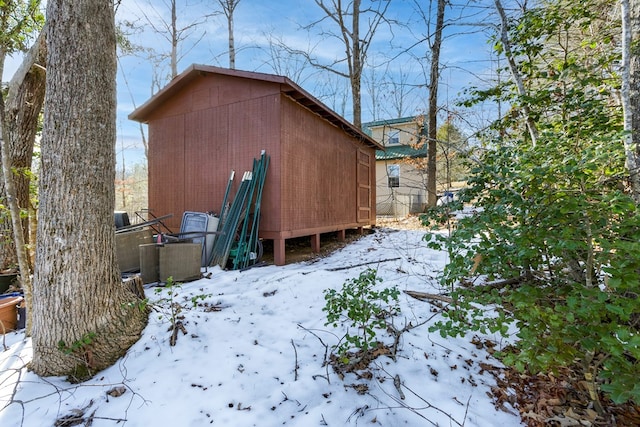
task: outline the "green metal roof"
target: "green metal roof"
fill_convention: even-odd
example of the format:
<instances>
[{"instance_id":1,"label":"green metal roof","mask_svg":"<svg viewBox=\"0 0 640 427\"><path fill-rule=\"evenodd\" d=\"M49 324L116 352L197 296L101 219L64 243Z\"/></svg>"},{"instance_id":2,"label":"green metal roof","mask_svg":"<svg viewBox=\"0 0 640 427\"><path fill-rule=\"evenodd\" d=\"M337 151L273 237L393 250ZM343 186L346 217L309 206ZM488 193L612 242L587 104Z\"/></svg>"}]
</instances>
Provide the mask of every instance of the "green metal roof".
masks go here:
<instances>
[{"instance_id":1,"label":"green metal roof","mask_svg":"<svg viewBox=\"0 0 640 427\"><path fill-rule=\"evenodd\" d=\"M427 156L426 147L418 150L408 145L398 145L396 146L387 146L385 151L380 150L376 150L376 160L393 160L407 158L418 158Z\"/></svg>"},{"instance_id":2,"label":"green metal roof","mask_svg":"<svg viewBox=\"0 0 640 427\"><path fill-rule=\"evenodd\" d=\"M374 121L363 123L361 127L363 132L370 136L372 135L372 128L382 126L390 126L399 124L410 123L415 122L417 116L408 116L410 117L405 117L393 119L389 119Z\"/></svg>"}]
</instances>

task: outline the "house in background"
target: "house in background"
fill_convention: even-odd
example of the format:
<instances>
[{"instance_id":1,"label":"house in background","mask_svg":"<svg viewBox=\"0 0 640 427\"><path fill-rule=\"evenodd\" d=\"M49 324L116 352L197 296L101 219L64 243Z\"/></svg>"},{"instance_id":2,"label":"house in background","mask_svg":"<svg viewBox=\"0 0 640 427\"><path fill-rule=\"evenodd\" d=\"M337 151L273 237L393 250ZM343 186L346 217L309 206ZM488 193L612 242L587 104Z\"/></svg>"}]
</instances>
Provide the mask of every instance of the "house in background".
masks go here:
<instances>
[{"instance_id":1,"label":"house in background","mask_svg":"<svg viewBox=\"0 0 640 427\"><path fill-rule=\"evenodd\" d=\"M149 176L149 208L155 216L175 215L165 223L175 232L179 231L181 218L184 211L207 212L220 210L231 170L236 171L236 176L252 169L253 160L264 150L271 160L267 173L262 198L259 237L273 241L275 265L285 264L285 240L309 235L312 249L319 252L321 234L335 232L343 239L347 229L359 229L376 224L376 151L384 147L334 112L286 77L200 65L192 65L143 105L130 114L130 119L149 124L148 172ZM230 194L235 194L239 178Z\"/></svg>"},{"instance_id":2,"label":"house in background","mask_svg":"<svg viewBox=\"0 0 640 427\"><path fill-rule=\"evenodd\" d=\"M426 168L427 148L425 143L420 144L420 135L425 133L422 126L422 117L411 116L402 118L369 122L362 125L363 131L384 146L385 150L376 150L376 210L378 215L393 216L404 216L414 213L424 212L427 200L426 181Z\"/></svg>"}]
</instances>

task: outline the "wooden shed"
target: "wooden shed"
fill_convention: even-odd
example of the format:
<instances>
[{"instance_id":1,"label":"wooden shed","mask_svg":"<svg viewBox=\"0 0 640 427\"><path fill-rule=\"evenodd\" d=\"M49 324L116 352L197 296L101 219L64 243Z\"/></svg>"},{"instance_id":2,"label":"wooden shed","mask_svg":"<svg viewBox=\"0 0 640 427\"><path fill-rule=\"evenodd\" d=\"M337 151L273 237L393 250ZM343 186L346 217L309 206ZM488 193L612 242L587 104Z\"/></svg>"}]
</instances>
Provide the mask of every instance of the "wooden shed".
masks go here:
<instances>
[{"instance_id":1,"label":"wooden shed","mask_svg":"<svg viewBox=\"0 0 640 427\"><path fill-rule=\"evenodd\" d=\"M129 115L130 119L149 124L148 166L149 180L149 208L156 216L174 214L167 224L174 232L179 230L182 213L186 211L206 212L219 211L231 170L239 174L251 169L253 161L264 149L271 159L263 192L259 237L273 241L275 265L285 264L285 240L310 235L312 250L319 251L321 233L337 232L344 239L345 230L375 225L375 149L383 149L379 144L286 77L200 65L192 65L152 98Z\"/></svg>"}]
</instances>

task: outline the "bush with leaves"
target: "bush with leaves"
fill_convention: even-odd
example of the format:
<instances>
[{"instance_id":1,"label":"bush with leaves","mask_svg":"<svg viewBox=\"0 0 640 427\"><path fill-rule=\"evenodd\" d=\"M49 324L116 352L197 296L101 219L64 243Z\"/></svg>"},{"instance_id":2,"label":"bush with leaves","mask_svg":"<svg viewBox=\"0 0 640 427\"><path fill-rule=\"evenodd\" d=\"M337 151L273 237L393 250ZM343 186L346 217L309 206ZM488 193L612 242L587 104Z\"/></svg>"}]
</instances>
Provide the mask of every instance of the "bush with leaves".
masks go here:
<instances>
[{"instance_id":1,"label":"bush with leaves","mask_svg":"<svg viewBox=\"0 0 640 427\"><path fill-rule=\"evenodd\" d=\"M182 312L187 306L178 300L182 290L182 283L173 281L173 277L167 278L165 286L156 288L155 292L160 298L153 303L153 307L161 313L157 316L159 320L167 319L170 324L169 329L172 333L169 345L174 346L176 342L178 330L182 330L185 335L187 331L182 321L183 317ZM199 302L211 296L211 294L199 294L191 297L190 301L192 308L196 308ZM181 299L186 302L186 296Z\"/></svg>"},{"instance_id":2,"label":"bush with leaves","mask_svg":"<svg viewBox=\"0 0 640 427\"><path fill-rule=\"evenodd\" d=\"M508 364L531 373L553 370L563 366L580 367L582 376L618 403L630 400L640 404L640 385L636 382L640 372L640 211L626 191L621 110L614 98L619 83L612 71L615 58L610 29L599 16L606 17L606 2L592 0L572 9L561 1L550 2L545 8L528 10L512 28L511 37L516 46L527 91L526 97L507 92L506 85L495 91L476 91L478 98L497 95L512 100L514 111L496 126L500 130L478 157L470 159L472 171L468 189L461 195L462 201L475 205L475 214L460 220L451 235L428 234L429 246L448 250L450 261L442 275L443 284L452 287L474 275L486 280L505 279L501 284L458 287L452 293L455 302L445 319L434 326L443 336L463 334L468 331L499 332L507 336L510 326L517 326L517 340L510 350L498 354ZM540 133L535 144L527 138L518 106L527 103ZM487 306L495 308L495 315L486 316Z\"/></svg>"},{"instance_id":3,"label":"bush with leaves","mask_svg":"<svg viewBox=\"0 0 640 427\"><path fill-rule=\"evenodd\" d=\"M358 332L354 335L347 332L342 343L337 346L337 353L344 358L348 350L355 348L366 352L375 346L376 330L385 329L387 325L387 319L390 315L398 313L400 309L398 304L399 292L396 287L379 290L374 289L378 282L382 282L381 278L377 276L377 270L369 268L360 273L359 277L347 280L343 285L341 290L329 289L324 291L326 304L323 309L327 314L327 321L325 325L332 325L337 328L339 322L346 317L351 327L355 327Z\"/></svg>"}]
</instances>

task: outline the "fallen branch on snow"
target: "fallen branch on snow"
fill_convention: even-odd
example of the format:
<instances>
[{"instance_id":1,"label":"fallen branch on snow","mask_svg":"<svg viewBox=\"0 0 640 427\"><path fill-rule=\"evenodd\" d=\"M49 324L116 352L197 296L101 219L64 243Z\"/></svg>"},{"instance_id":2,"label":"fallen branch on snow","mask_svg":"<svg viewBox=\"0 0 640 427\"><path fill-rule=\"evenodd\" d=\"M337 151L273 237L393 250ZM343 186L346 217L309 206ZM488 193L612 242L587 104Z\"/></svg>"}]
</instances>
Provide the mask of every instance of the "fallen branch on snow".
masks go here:
<instances>
[{"instance_id":1,"label":"fallen branch on snow","mask_svg":"<svg viewBox=\"0 0 640 427\"><path fill-rule=\"evenodd\" d=\"M419 300L423 301L434 300L441 301L447 303L453 303L453 298L437 294L433 294L408 290L402 291L412 297Z\"/></svg>"},{"instance_id":2,"label":"fallen branch on snow","mask_svg":"<svg viewBox=\"0 0 640 427\"><path fill-rule=\"evenodd\" d=\"M401 258L399 257L395 257L397 258L392 258L375 261L366 262L342 267L338 267L326 269L328 271L337 271L349 269L366 265L377 264L385 262L400 260Z\"/></svg>"}]
</instances>

